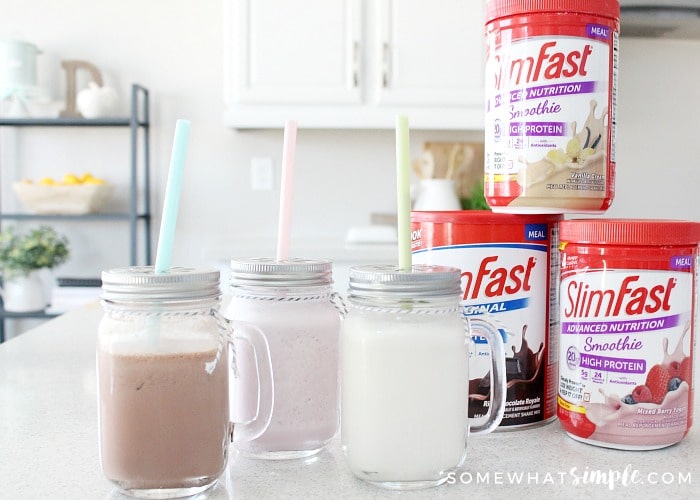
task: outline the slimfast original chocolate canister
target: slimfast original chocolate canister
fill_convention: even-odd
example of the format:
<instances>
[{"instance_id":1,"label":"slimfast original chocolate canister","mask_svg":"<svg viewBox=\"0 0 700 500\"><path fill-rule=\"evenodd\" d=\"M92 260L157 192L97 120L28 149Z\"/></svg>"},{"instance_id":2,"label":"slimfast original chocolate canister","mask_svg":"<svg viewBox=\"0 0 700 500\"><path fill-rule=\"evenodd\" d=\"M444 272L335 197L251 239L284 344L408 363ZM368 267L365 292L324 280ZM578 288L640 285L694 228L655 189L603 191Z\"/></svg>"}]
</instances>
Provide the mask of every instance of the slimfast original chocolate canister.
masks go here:
<instances>
[{"instance_id":1,"label":"slimfast original chocolate canister","mask_svg":"<svg viewBox=\"0 0 700 500\"><path fill-rule=\"evenodd\" d=\"M413 211L412 216L412 257L414 263L450 266L461 270L462 299L460 305L464 316L484 318L499 329L505 346L507 389L505 414L498 429L513 429L532 426L551 420L556 416L557 367L559 356L556 342L558 333L557 304L558 274L558 223L562 217L558 215L527 215L499 214L488 211L457 211L429 212ZM485 339L473 337L475 347L469 365L469 417L484 416L489 407L490 353Z\"/></svg>"},{"instance_id":2,"label":"slimfast original chocolate canister","mask_svg":"<svg viewBox=\"0 0 700 500\"><path fill-rule=\"evenodd\" d=\"M580 212L602 213L610 206L614 196L615 142L618 41L620 8L618 0L489 0L486 5L486 35L485 198L494 211L512 213L553 213Z\"/></svg>"},{"instance_id":3,"label":"slimfast original chocolate canister","mask_svg":"<svg viewBox=\"0 0 700 500\"><path fill-rule=\"evenodd\" d=\"M573 439L610 448L645 450L665 447L680 441L691 427L693 415L693 382L692 371L696 324L699 223L683 221L592 219L563 221L560 225L561 253L560 315L561 321L558 414L562 426Z\"/></svg>"}]
</instances>

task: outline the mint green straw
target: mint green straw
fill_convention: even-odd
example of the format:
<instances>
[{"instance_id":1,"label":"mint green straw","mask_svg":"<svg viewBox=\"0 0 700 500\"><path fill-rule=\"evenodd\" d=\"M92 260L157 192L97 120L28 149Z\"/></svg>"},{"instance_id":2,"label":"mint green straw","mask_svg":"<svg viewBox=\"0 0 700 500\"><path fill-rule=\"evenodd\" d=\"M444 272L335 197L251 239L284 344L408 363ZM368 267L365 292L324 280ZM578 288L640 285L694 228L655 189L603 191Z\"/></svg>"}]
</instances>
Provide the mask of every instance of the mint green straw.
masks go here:
<instances>
[{"instance_id":1,"label":"mint green straw","mask_svg":"<svg viewBox=\"0 0 700 500\"><path fill-rule=\"evenodd\" d=\"M410 272L412 268L410 237L411 230L410 219L410 155L408 118L405 116L396 116L396 152L397 174L397 203L399 266L400 271Z\"/></svg>"},{"instance_id":2,"label":"mint green straw","mask_svg":"<svg viewBox=\"0 0 700 500\"><path fill-rule=\"evenodd\" d=\"M161 274L169 271L172 254L175 229L182 183L184 164L190 127L190 121L179 119L176 124L168 177L163 208L158 244L155 262L155 274Z\"/></svg>"}]
</instances>

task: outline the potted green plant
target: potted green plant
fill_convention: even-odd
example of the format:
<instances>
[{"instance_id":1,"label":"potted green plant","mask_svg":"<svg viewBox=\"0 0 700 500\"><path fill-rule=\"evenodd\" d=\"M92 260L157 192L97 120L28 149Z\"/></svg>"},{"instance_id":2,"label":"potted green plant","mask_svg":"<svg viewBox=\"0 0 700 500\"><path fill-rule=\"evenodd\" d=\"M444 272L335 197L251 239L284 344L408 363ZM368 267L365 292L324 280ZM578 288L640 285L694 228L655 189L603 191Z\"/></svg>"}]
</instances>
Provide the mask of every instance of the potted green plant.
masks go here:
<instances>
[{"instance_id":1,"label":"potted green plant","mask_svg":"<svg viewBox=\"0 0 700 500\"><path fill-rule=\"evenodd\" d=\"M22 234L18 233L12 225L0 233L0 274L3 280L3 288L2 295L5 311L25 312L45 309L48 302L41 274L41 269L51 269L65 262L69 256L68 240L65 236L59 235L51 226L40 226Z\"/></svg>"}]
</instances>

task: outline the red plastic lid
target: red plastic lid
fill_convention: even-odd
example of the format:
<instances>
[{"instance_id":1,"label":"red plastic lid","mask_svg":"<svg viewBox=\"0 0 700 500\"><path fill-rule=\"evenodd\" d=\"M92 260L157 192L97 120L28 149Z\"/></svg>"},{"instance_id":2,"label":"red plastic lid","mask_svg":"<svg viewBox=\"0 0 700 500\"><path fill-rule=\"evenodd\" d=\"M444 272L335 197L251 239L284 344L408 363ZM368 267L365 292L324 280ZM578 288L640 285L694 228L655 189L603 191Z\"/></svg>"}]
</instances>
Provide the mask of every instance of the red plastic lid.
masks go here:
<instances>
[{"instance_id":1,"label":"red plastic lid","mask_svg":"<svg viewBox=\"0 0 700 500\"><path fill-rule=\"evenodd\" d=\"M487 24L497 18L521 14L556 13L570 13L587 14L613 18L619 20L620 16L620 0L489 0L486 5L485 19Z\"/></svg>"},{"instance_id":2,"label":"red plastic lid","mask_svg":"<svg viewBox=\"0 0 700 500\"><path fill-rule=\"evenodd\" d=\"M700 241L700 223L696 222L677 220L618 219L573 219L560 222L560 241L565 242L584 244L607 245L649 246L656 245L685 245L696 246Z\"/></svg>"},{"instance_id":3,"label":"red plastic lid","mask_svg":"<svg viewBox=\"0 0 700 500\"><path fill-rule=\"evenodd\" d=\"M461 210L457 211L411 211L411 222L418 222L441 223L464 224L487 224L491 225L504 224L530 224L556 222L562 219L562 214L514 214L496 213L489 210Z\"/></svg>"}]
</instances>

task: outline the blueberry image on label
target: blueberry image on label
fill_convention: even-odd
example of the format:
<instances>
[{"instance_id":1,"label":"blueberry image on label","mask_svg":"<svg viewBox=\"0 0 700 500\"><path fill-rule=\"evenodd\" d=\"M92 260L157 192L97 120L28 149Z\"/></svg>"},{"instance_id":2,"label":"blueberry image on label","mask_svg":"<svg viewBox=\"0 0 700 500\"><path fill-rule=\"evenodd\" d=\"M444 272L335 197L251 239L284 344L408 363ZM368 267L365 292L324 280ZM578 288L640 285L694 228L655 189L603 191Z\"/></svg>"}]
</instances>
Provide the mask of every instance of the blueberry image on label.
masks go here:
<instances>
[{"instance_id":1,"label":"blueberry image on label","mask_svg":"<svg viewBox=\"0 0 700 500\"><path fill-rule=\"evenodd\" d=\"M632 405L633 404L637 404L637 403L631 394L630 394L623 397L622 400L623 403Z\"/></svg>"},{"instance_id":2,"label":"blueberry image on label","mask_svg":"<svg viewBox=\"0 0 700 500\"><path fill-rule=\"evenodd\" d=\"M668 389L669 391L673 391L677 390L680 386L682 381L680 377L674 377L669 381L668 385Z\"/></svg>"}]
</instances>

